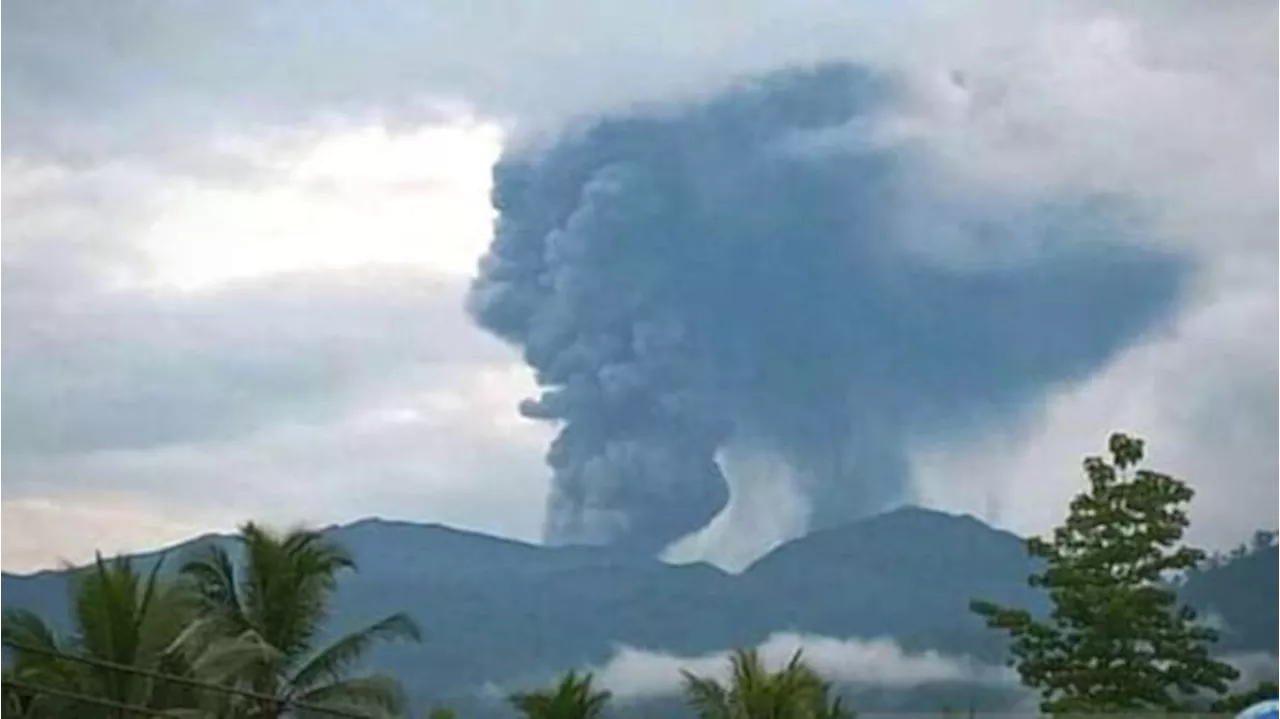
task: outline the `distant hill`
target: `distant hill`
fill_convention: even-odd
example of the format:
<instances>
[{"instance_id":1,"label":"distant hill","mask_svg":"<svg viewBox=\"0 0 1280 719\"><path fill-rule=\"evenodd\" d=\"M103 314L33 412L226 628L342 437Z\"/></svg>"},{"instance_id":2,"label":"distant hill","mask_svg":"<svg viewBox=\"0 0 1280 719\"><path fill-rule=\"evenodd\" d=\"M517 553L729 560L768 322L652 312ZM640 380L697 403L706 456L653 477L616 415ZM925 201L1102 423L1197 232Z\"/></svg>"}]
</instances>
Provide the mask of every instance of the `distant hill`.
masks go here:
<instances>
[{"instance_id":1,"label":"distant hill","mask_svg":"<svg viewBox=\"0 0 1280 719\"><path fill-rule=\"evenodd\" d=\"M1280 575L1280 548L1269 546L1227 560L1191 575L1182 591L1183 599L1204 614L1222 620L1220 645L1224 651L1239 652L1264 651L1275 652L1274 638L1280 635L1280 624L1278 620L1276 588Z\"/></svg>"},{"instance_id":2,"label":"distant hill","mask_svg":"<svg viewBox=\"0 0 1280 719\"><path fill-rule=\"evenodd\" d=\"M906 508L785 543L737 576L704 564L676 566L603 548L538 546L439 526L368 519L326 530L356 556L361 570L345 579L335 605L335 632L393 611L409 611L427 632L423 645L380 648L373 663L399 675L420 702L442 701L484 716L481 688L541 681L566 668L603 665L620 645L680 655L698 655L761 642L774 632L797 632L841 638L891 637L909 651L934 650L998 663L1004 650L999 639L966 610L970 599L980 597L1032 607L1044 606L1024 581L1033 568L1018 537L970 518L914 508ZM1277 557L1273 547L1192 576L1183 589L1186 599L1226 623L1225 651L1276 653ZM29 608L51 617L66 617L68 571L50 571L27 575L3 574L3 608ZM860 709L936 709L950 697L975 698L973 691L939 686L860 693ZM166 551L166 567L176 569L180 555L200 544L229 540L210 534ZM147 563L160 560L160 552L138 556ZM984 696L981 702L1000 702L999 696Z\"/></svg>"}]
</instances>

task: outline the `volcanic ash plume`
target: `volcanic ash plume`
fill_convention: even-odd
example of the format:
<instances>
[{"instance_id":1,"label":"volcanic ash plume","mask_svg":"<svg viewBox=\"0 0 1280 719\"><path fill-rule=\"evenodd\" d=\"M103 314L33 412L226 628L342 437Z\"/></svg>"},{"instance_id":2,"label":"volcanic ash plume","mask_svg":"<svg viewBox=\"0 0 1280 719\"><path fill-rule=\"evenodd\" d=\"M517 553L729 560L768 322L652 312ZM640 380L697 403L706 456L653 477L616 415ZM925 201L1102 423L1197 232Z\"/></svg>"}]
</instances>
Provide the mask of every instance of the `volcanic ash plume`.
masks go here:
<instances>
[{"instance_id":1,"label":"volcanic ash plume","mask_svg":"<svg viewBox=\"0 0 1280 719\"><path fill-rule=\"evenodd\" d=\"M722 447L754 448L788 463L807 500L811 525L844 522L909 498L908 439L936 437L1030 405L1049 384L1086 376L1171 307L1184 275L1181 262L1099 236L1109 224L1080 197L1034 208L934 198L918 187L917 149L870 142L831 142L868 122L891 97L891 85L844 66L774 76L705 103L603 120L548 147L506 154L494 170L495 238L472 288L472 312L483 326L521 348L543 391L520 407L525 416L558 422L560 430L547 455L554 479L545 535L550 542L612 543L652 554L706 524L727 502L726 483L714 458ZM996 262L944 262L927 252L939 227L938 242L964 240L964 247L1037 247L1037 251Z\"/></svg>"}]
</instances>

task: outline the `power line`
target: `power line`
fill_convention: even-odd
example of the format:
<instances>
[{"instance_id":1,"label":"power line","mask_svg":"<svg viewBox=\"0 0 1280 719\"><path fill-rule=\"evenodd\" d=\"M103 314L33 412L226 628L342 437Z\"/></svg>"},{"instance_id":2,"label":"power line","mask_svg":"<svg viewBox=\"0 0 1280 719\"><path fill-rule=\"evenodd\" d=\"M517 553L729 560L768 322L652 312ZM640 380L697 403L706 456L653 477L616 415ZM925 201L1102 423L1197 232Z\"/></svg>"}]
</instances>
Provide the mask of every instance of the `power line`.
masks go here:
<instances>
[{"instance_id":1,"label":"power line","mask_svg":"<svg viewBox=\"0 0 1280 719\"><path fill-rule=\"evenodd\" d=\"M52 696L77 702L90 704L132 713L155 717L167 717L171 719L173 715L169 711L135 705L128 704L103 697L98 697L70 691L35 685L20 681L8 679L4 679L2 684L5 689L13 689L30 692L34 694Z\"/></svg>"},{"instance_id":2,"label":"power line","mask_svg":"<svg viewBox=\"0 0 1280 719\"><path fill-rule=\"evenodd\" d=\"M293 701L282 701L278 696L218 684L172 674L163 673L111 661L66 653L58 650L22 644L6 640L1 643L6 648L83 664L90 666L133 674L153 679L221 693L230 694L252 699L282 704L287 708L351 719L369 719L368 715L354 713L325 706ZM53 694L62 691L36 686L25 685L20 687L32 691ZM19 684L6 679L4 684ZM117 708L134 709L126 705Z\"/></svg>"}]
</instances>

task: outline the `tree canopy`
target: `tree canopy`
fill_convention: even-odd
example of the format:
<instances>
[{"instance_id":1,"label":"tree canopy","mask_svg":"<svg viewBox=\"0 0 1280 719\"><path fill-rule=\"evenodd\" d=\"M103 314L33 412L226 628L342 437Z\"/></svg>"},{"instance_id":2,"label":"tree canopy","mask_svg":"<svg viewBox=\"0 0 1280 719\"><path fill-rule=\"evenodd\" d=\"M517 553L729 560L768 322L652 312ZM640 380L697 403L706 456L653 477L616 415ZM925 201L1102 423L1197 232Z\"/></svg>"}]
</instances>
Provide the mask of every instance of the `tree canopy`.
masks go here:
<instances>
[{"instance_id":1,"label":"tree canopy","mask_svg":"<svg viewBox=\"0 0 1280 719\"><path fill-rule=\"evenodd\" d=\"M1239 672L1210 653L1218 633L1198 620L1193 609L1179 603L1171 578L1196 567L1205 557L1204 553L1181 542L1189 520L1185 509L1194 492L1183 480L1142 467L1144 441L1118 432L1108 439L1109 459L1089 456L1083 464L1089 487L1071 501L1065 522L1054 530L1051 537L1027 540L1028 553L1044 562L1042 571L1029 577L1030 584L1047 592L1052 608L1049 617L1039 619L1027 611L975 600L971 608L1011 639L1011 660L1025 685L1039 692L1042 712L1185 711L1205 696L1222 696Z\"/></svg>"},{"instance_id":2,"label":"tree canopy","mask_svg":"<svg viewBox=\"0 0 1280 719\"><path fill-rule=\"evenodd\" d=\"M831 697L831 685L802 660L801 652L797 652L786 665L777 671L769 671L755 649L739 649L730 656L730 679L727 685L715 679L683 672L686 701L700 719L849 719L854 714L844 708L840 699Z\"/></svg>"}]
</instances>

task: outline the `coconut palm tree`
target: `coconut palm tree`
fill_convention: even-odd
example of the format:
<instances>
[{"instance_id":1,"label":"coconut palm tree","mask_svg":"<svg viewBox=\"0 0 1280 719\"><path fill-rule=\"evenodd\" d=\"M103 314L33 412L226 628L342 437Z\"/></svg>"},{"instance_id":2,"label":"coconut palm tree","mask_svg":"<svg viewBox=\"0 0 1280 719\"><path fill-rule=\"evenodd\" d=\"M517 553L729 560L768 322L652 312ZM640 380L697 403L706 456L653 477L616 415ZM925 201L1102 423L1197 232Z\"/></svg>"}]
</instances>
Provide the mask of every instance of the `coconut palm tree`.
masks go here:
<instances>
[{"instance_id":1,"label":"coconut palm tree","mask_svg":"<svg viewBox=\"0 0 1280 719\"><path fill-rule=\"evenodd\" d=\"M197 597L199 616L175 642L200 677L272 697L250 700L223 696L220 706L209 708L221 716L267 719L307 715L298 705L322 706L376 717L400 715L404 708L403 692L397 680L385 675L348 676L376 643L398 639L419 640L418 626L404 613L392 614L321 646L320 641L339 573L357 568L354 561L344 549L316 531L299 529L278 534L251 522L242 526L237 537L243 560L239 567L225 547L214 545L204 547L181 567L181 573Z\"/></svg>"},{"instance_id":2,"label":"coconut palm tree","mask_svg":"<svg viewBox=\"0 0 1280 719\"><path fill-rule=\"evenodd\" d=\"M111 668L105 665L121 665L146 671L180 675L187 671L179 658L165 651L191 617L191 605L176 588L159 581L160 561L144 577L126 556L106 561L98 554L93 565L74 573L71 584L72 629L63 636L37 614L24 610L8 611L3 614L2 635L12 661L5 678L26 687L49 689L50 693L7 685L4 711L22 717L125 717L122 709L107 706L113 704L163 710L191 705L195 700L189 688L141 674ZM58 695L66 693L86 698L79 701ZM77 657L94 663L74 661Z\"/></svg>"},{"instance_id":3,"label":"coconut palm tree","mask_svg":"<svg viewBox=\"0 0 1280 719\"><path fill-rule=\"evenodd\" d=\"M840 699L830 700L830 684L825 682L802 660L800 651L778 672L769 672L755 649L737 650L730 658L732 679L727 687L713 678L699 677L683 671L685 699L700 719L850 719L854 714L842 706Z\"/></svg>"},{"instance_id":4,"label":"coconut palm tree","mask_svg":"<svg viewBox=\"0 0 1280 719\"><path fill-rule=\"evenodd\" d=\"M581 676L569 671L554 688L514 694L510 698L510 702L521 714L529 719L595 719L601 716L611 696L608 691L597 691L592 687L593 677L590 673Z\"/></svg>"}]
</instances>

